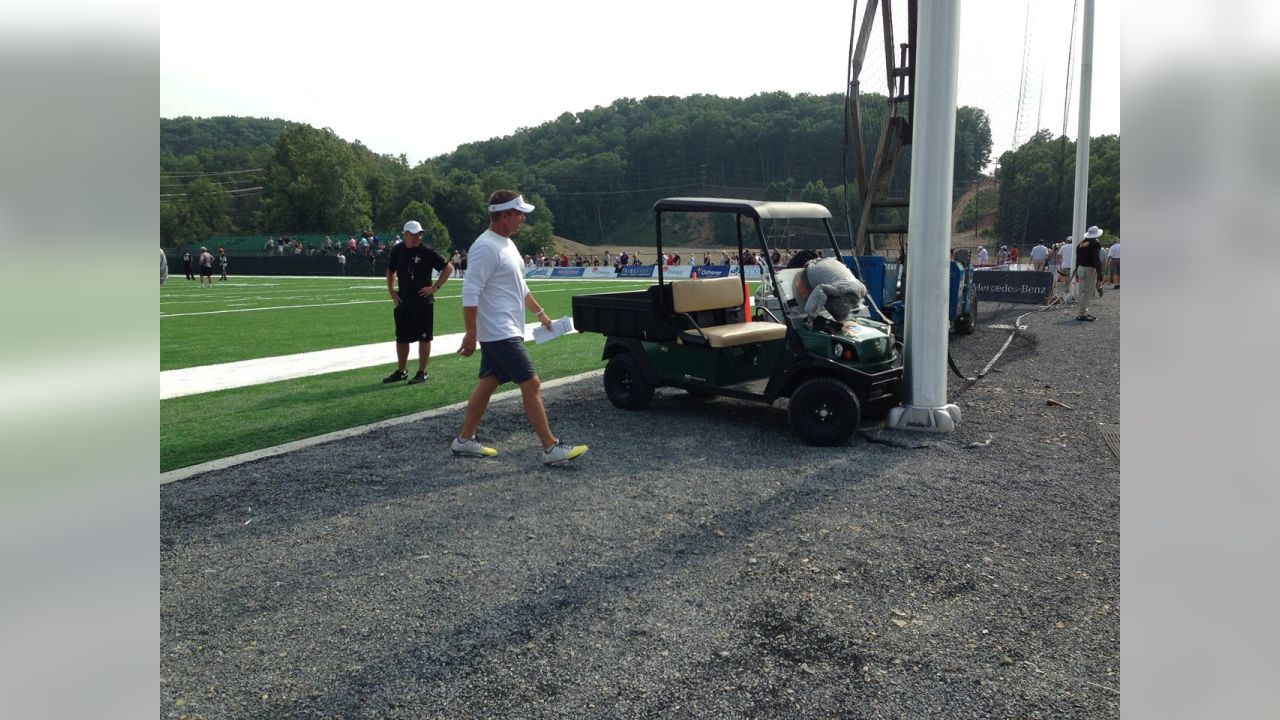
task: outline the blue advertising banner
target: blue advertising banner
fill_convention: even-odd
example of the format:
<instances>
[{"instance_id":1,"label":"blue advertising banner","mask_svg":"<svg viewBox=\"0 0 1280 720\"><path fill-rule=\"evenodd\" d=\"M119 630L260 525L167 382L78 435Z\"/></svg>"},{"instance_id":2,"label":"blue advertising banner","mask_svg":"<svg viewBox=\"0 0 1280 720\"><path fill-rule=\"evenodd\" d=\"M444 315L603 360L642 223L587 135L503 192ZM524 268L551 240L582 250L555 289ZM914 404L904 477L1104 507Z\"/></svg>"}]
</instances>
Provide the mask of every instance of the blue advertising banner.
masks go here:
<instances>
[{"instance_id":1,"label":"blue advertising banner","mask_svg":"<svg viewBox=\"0 0 1280 720\"><path fill-rule=\"evenodd\" d=\"M719 278L728 276L730 273L730 266L726 265L705 265L696 267L698 278Z\"/></svg>"},{"instance_id":2,"label":"blue advertising banner","mask_svg":"<svg viewBox=\"0 0 1280 720\"><path fill-rule=\"evenodd\" d=\"M1051 293L1053 288L1053 279L1051 273L1044 271L1012 271L984 270L973 274L978 300L1030 304L1042 304Z\"/></svg>"},{"instance_id":3,"label":"blue advertising banner","mask_svg":"<svg viewBox=\"0 0 1280 720\"><path fill-rule=\"evenodd\" d=\"M621 268L621 272L619 273L619 277L654 277L656 273L656 265L629 265Z\"/></svg>"},{"instance_id":4,"label":"blue advertising banner","mask_svg":"<svg viewBox=\"0 0 1280 720\"><path fill-rule=\"evenodd\" d=\"M557 267L552 268L551 277L582 277L584 273L584 268L580 267Z\"/></svg>"}]
</instances>

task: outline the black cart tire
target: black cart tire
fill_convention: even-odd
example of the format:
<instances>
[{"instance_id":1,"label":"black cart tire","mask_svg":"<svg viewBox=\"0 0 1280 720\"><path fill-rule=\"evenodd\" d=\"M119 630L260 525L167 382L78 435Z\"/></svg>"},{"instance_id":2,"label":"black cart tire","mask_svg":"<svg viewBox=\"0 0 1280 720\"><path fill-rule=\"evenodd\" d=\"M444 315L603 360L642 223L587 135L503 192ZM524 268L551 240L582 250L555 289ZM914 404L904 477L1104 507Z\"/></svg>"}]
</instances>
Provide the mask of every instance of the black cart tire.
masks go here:
<instances>
[{"instance_id":1,"label":"black cart tire","mask_svg":"<svg viewBox=\"0 0 1280 720\"><path fill-rule=\"evenodd\" d=\"M629 353L620 353L609 360L604 373L604 384L606 393L610 401L618 408L628 410L637 410L646 406L650 401L654 393L654 386L645 378L638 361Z\"/></svg>"},{"instance_id":2,"label":"black cart tire","mask_svg":"<svg viewBox=\"0 0 1280 720\"><path fill-rule=\"evenodd\" d=\"M792 394L789 403L789 414L792 427L799 437L810 444L820 446L831 446L843 444L855 431L861 419L861 405L854 391L844 382L827 376L807 380L800 384Z\"/></svg>"},{"instance_id":3,"label":"black cart tire","mask_svg":"<svg viewBox=\"0 0 1280 720\"><path fill-rule=\"evenodd\" d=\"M955 319L955 332L964 335L972 335L976 329L976 317L978 309L978 300L975 293L969 313Z\"/></svg>"}]
</instances>

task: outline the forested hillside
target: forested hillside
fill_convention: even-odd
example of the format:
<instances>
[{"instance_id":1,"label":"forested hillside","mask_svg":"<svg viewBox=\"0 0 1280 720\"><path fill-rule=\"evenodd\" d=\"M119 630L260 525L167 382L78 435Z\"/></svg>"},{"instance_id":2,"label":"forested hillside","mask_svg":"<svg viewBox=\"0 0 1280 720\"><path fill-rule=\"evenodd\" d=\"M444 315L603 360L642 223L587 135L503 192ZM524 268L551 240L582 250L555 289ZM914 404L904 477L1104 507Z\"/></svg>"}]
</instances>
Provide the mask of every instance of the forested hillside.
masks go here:
<instances>
[{"instance_id":1,"label":"forested hillside","mask_svg":"<svg viewBox=\"0 0 1280 720\"><path fill-rule=\"evenodd\" d=\"M706 96L623 99L498 138L462 145L456 151L410 167L404 156L382 155L336 136L332 131L280 120L242 118L161 120L161 232L164 245L199 243L210 235L320 233L342 236L367 230L390 235L409 217L422 220L433 243L441 248L465 247L485 224L484 200L495 187L515 187L539 208L518 238L529 252L549 243L552 233L589 244L617 245L650 241L652 230L649 208L657 198L674 195L734 196L761 199L801 199L826 204L840 217L847 188L852 217L859 217L856 187L842 187L843 95L791 95L779 92L740 98ZM985 111L965 106L957 111L956 189L970 188L991 158L991 130ZM885 110L885 98L870 94L862 98L864 153L873 157ZM1024 177L1020 170L1002 184L1017 189L1012 198L1039 198L1040 174ZM1118 188L1118 163L1112 180L1099 178L1100 187Z\"/></svg>"}]
</instances>

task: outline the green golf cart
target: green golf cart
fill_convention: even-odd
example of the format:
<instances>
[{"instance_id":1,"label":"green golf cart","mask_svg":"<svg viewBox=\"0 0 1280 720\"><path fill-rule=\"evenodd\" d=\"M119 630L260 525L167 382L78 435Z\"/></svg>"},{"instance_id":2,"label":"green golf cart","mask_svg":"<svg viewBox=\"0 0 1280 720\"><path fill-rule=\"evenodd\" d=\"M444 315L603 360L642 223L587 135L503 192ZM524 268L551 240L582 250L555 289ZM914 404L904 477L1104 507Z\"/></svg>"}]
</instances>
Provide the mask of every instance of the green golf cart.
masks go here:
<instances>
[{"instance_id":1,"label":"green golf cart","mask_svg":"<svg viewBox=\"0 0 1280 720\"><path fill-rule=\"evenodd\" d=\"M739 257L744 257L743 220L751 220L763 259L762 284L775 302L757 303L753 312L748 298L747 267L739 264L736 276L706 277L720 273L706 267L697 279L666 281L662 265L658 264L658 283L643 290L575 296L572 300L574 325L579 332L597 332L606 335L604 387L609 400L620 409L637 410L647 405L657 387L672 386L702 397L722 396L771 404L782 397L789 398L789 417L795 433L813 445L837 445L846 442L864 416L883 417L896 402L902 369L889 326L866 317L851 317L840 323L829 317L806 318L796 291L795 275L804 269L775 269L762 221L821 222L833 257L841 257L825 206L809 203L706 198L666 198L654 204L658 258L662 258L662 219L666 213L720 213L734 216Z\"/></svg>"}]
</instances>

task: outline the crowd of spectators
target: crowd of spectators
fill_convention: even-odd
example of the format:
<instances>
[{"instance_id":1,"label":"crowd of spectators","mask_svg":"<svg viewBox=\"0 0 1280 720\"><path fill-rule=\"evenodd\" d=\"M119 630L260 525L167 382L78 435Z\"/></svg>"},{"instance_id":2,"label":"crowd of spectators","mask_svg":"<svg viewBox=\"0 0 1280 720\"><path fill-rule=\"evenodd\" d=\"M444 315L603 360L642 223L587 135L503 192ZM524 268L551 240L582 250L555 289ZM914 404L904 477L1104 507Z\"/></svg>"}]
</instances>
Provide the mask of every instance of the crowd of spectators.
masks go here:
<instances>
[{"instance_id":1,"label":"crowd of spectators","mask_svg":"<svg viewBox=\"0 0 1280 720\"><path fill-rule=\"evenodd\" d=\"M609 250L605 250L602 255L591 255L541 252L536 255L525 255L525 269L561 267L605 268L612 267L617 273L624 266L650 265L660 261L665 267L680 265L697 266L726 265L735 267L742 263L764 265L764 258L751 251L747 251L741 256L735 251L718 251L718 257L713 257L712 251L704 251L699 259L695 253L684 257L678 253L665 253L651 261L646 261L640 251L624 249L615 255ZM773 250L772 259L776 267L783 267L795 254L791 251Z\"/></svg>"}]
</instances>

